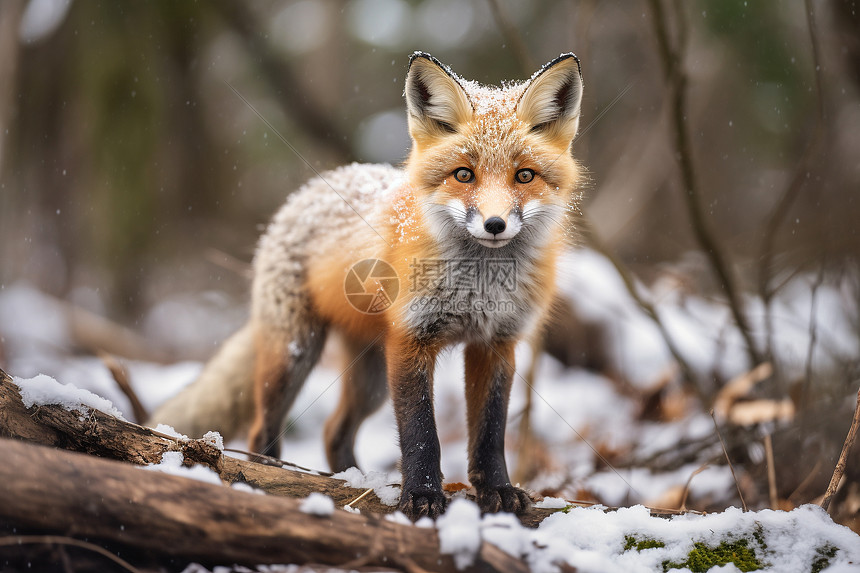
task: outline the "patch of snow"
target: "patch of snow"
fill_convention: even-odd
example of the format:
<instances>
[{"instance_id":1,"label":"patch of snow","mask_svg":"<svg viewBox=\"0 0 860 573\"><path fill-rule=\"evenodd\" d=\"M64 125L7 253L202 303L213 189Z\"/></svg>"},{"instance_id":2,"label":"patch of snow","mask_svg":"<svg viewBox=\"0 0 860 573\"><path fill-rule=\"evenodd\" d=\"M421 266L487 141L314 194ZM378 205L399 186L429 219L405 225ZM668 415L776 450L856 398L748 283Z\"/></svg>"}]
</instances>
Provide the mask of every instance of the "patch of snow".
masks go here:
<instances>
[{"instance_id":1,"label":"patch of snow","mask_svg":"<svg viewBox=\"0 0 860 573\"><path fill-rule=\"evenodd\" d=\"M216 447L219 451L224 452L224 443L223 438L219 432L215 431L208 431L203 435L202 439L205 441L210 443Z\"/></svg>"},{"instance_id":2,"label":"patch of snow","mask_svg":"<svg viewBox=\"0 0 860 573\"><path fill-rule=\"evenodd\" d=\"M742 538L750 540L749 547L755 550L758 559L767 565L765 570L784 572L808 571L819 549L830 546L840 549L832 561L833 566L860 562L860 538L846 527L834 524L823 510L816 506L806 505L789 512L766 510L747 513L733 507L719 514L699 515L689 514L666 519L651 516L644 506L624 508L609 513L593 508L572 508L566 513L559 512L545 519L536 531L523 530L522 534L528 538L526 559L533 571L557 571L561 561L584 573L648 573L661 570L663 561L684 562L696 543L716 548L723 541L733 542ZM665 546L638 551L624 548L628 535L638 540L651 539L663 542ZM758 547L753 535L759 532L766 548Z\"/></svg>"},{"instance_id":3,"label":"patch of snow","mask_svg":"<svg viewBox=\"0 0 860 573\"><path fill-rule=\"evenodd\" d=\"M508 513L486 514L481 521L481 538L497 546L505 552L517 559L528 553L530 541L527 531L513 514Z\"/></svg>"},{"instance_id":4,"label":"patch of snow","mask_svg":"<svg viewBox=\"0 0 860 573\"><path fill-rule=\"evenodd\" d=\"M300 510L304 513L320 516L330 516L334 513L335 505L331 497L318 492L312 492L309 496L302 500L300 506Z\"/></svg>"},{"instance_id":5,"label":"patch of snow","mask_svg":"<svg viewBox=\"0 0 860 573\"><path fill-rule=\"evenodd\" d=\"M391 484L400 484L401 478L398 472L391 472L391 473L371 471L366 474L356 467L352 467L342 472L337 473L332 476L335 479L345 480L345 486L362 489L372 489L382 503L389 506L393 506L397 505L400 495L400 488Z\"/></svg>"},{"instance_id":6,"label":"patch of snow","mask_svg":"<svg viewBox=\"0 0 860 573\"><path fill-rule=\"evenodd\" d=\"M150 464L146 466L142 466L142 469L162 472L168 474L197 480L202 482L220 485L224 485L217 472L208 467L201 465L195 465L191 467L187 467L183 465L184 457L182 452L170 451L162 454L162 458L160 464Z\"/></svg>"},{"instance_id":7,"label":"patch of snow","mask_svg":"<svg viewBox=\"0 0 860 573\"><path fill-rule=\"evenodd\" d=\"M385 520L395 523L403 525L412 525L413 523L405 514L398 510L392 513L385 515Z\"/></svg>"},{"instance_id":8,"label":"patch of snow","mask_svg":"<svg viewBox=\"0 0 860 573\"><path fill-rule=\"evenodd\" d=\"M235 482L230 485L230 487L235 490L250 493L262 495L266 495L265 491L261 489L256 488L246 483L242 482Z\"/></svg>"},{"instance_id":9,"label":"patch of snow","mask_svg":"<svg viewBox=\"0 0 860 573\"><path fill-rule=\"evenodd\" d=\"M124 421L125 419L110 401L91 392L77 387L71 384L62 384L47 375L41 374L28 379L13 377L13 382L19 387L22 400L26 408L44 405L58 405L69 411L81 411L82 406L108 414Z\"/></svg>"},{"instance_id":10,"label":"patch of snow","mask_svg":"<svg viewBox=\"0 0 860 573\"><path fill-rule=\"evenodd\" d=\"M460 498L452 501L444 514L437 519L436 524L438 532L441 554L452 554L457 569L463 569L471 565L481 546L481 512L476 503Z\"/></svg>"},{"instance_id":11,"label":"patch of snow","mask_svg":"<svg viewBox=\"0 0 860 573\"><path fill-rule=\"evenodd\" d=\"M562 498L552 497L545 497L540 501L535 503L534 507L538 508L557 509L563 508L569 505L569 502Z\"/></svg>"},{"instance_id":12,"label":"patch of snow","mask_svg":"<svg viewBox=\"0 0 860 573\"><path fill-rule=\"evenodd\" d=\"M181 441L188 441L189 437L176 431L172 426L166 424L160 423L154 428L155 431L172 437L177 439Z\"/></svg>"}]
</instances>

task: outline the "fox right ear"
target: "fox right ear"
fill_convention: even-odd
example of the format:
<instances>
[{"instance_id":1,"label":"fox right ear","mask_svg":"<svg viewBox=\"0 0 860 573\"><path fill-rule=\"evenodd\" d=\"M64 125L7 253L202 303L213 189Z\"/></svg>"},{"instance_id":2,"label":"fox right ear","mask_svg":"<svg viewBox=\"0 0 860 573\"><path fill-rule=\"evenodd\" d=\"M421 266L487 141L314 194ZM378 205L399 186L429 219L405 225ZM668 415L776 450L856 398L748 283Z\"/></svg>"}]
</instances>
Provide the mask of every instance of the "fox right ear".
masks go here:
<instances>
[{"instance_id":1,"label":"fox right ear","mask_svg":"<svg viewBox=\"0 0 860 573\"><path fill-rule=\"evenodd\" d=\"M533 130L542 133L551 140L557 142L564 147L568 147L578 131L583 87L579 61L573 53L565 53L547 64L532 76L517 105L517 114L520 119L531 125Z\"/></svg>"},{"instance_id":2,"label":"fox right ear","mask_svg":"<svg viewBox=\"0 0 860 573\"><path fill-rule=\"evenodd\" d=\"M425 138L457 132L459 126L470 119L473 113L472 104L456 77L450 70L429 54L422 52L416 52L412 54L406 80L405 94L407 105L410 136L417 142Z\"/></svg>"}]
</instances>

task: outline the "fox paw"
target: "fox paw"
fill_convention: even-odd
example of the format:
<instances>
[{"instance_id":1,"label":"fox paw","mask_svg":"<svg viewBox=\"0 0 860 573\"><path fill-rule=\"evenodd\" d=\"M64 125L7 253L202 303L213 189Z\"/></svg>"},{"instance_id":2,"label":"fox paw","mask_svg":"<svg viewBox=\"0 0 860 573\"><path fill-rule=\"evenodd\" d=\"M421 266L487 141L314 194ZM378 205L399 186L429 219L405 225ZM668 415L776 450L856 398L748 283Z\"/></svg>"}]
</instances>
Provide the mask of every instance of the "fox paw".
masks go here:
<instances>
[{"instance_id":1,"label":"fox paw","mask_svg":"<svg viewBox=\"0 0 860 573\"><path fill-rule=\"evenodd\" d=\"M401 498L397 508L413 521L416 521L422 517L426 516L435 519L444 512L447 505L447 499L442 491L427 489L416 489L412 490L404 490L401 494Z\"/></svg>"},{"instance_id":2,"label":"fox paw","mask_svg":"<svg viewBox=\"0 0 860 573\"><path fill-rule=\"evenodd\" d=\"M477 502L482 513L496 513L501 511L518 514L525 512L531 504L531 500L525 491L521 489L508 484L497 488L490 487L477 489Z\"/></svg>"}]
</instances>

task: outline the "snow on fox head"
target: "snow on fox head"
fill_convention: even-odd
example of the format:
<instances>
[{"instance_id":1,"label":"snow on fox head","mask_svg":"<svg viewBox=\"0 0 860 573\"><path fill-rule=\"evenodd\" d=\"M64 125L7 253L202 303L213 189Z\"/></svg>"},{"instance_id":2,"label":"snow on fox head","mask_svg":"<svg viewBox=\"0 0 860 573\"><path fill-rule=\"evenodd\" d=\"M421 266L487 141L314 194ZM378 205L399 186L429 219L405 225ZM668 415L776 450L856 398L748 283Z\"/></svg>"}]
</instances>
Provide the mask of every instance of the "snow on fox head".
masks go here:
<instances>
[{"instance_id":1,"label":"snow on fox head","mask_svg":"<svg viewBox=\"0 0 860 573\"><path fill-rule=\"evenodd\" d=\"M524 83L505 83L500 87L484 86L461 78L429 54L416 52L411 56L405 89L410 133L413 145L407 167L410 182L419 200L431 231L439 242L461 239L492 248L501 248L513 242L527 241L531 246L539 246L565 230L567 213L572 206L579 170L570 149L579 125L582 89L579 61L573 54L563 54L544 66Z\"/></svg>"}]
</instances>

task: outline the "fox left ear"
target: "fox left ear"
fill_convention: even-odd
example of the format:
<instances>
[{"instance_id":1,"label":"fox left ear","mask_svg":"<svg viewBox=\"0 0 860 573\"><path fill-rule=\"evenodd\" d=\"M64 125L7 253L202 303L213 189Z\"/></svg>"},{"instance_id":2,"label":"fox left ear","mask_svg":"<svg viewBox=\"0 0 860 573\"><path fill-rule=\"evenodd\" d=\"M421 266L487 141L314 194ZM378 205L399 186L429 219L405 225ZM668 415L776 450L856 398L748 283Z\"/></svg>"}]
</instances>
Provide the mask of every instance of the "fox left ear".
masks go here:
<instances>
[{"instance_id":1,"label":"fox left ear","mask_svg":"<svg viewBox=\"0 0 860 573\"><path fill-rule=\"evenodd\" d=\"M456 76L446 66L430 55L424 52L416 52L411 55L405 90L410 133L416 142L427 138L438 137L447 133L455 133L461 125L469 120L473 114L472 104Z\"/></svg>"},{"instance_id":2,"label":"fox left ear","mask_svg":"<svg viewBox=\"0 0 860 573\"><path fill-rule=\"evenodd\" d=\"M531 78L517 105L516 113L519 118L532 126L532 130L544 133L552 140L557 141L566 147L574 138L578 129L583 86L579 60L573 53L566 53L546 64Z\"/></svg>"}]
</instances>

